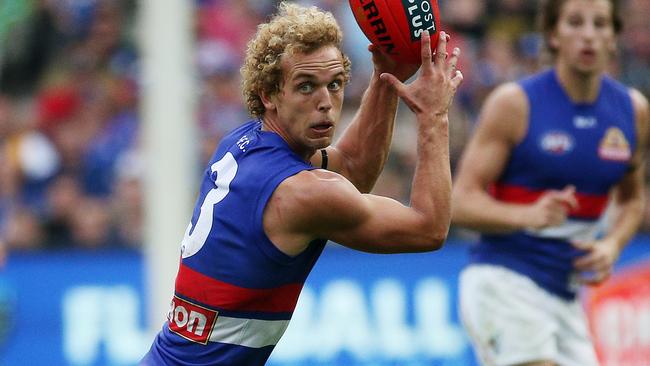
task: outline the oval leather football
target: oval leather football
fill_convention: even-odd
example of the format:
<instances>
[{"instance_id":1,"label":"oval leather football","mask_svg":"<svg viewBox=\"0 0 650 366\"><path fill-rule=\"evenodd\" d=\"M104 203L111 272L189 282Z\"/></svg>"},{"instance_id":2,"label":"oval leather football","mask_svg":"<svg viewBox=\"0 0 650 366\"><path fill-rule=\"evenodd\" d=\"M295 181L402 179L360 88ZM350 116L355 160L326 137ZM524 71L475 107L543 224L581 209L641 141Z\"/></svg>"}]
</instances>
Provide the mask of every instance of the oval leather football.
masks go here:
<instances>
[{"instance_id":1,"label":"oval leather football","mask_svg":"<svg viewBox=\"0 0 650 366\"><path fill-rule=\"evenodd\" d=\"M421 31L428 30L431 36L431 46L432 52L437 45L440 31L440 18L437 0L349 0L350 7L359 26L368 39L398 62L417 64L421 63L420 46Z\"/></svg>"}]
</instances>

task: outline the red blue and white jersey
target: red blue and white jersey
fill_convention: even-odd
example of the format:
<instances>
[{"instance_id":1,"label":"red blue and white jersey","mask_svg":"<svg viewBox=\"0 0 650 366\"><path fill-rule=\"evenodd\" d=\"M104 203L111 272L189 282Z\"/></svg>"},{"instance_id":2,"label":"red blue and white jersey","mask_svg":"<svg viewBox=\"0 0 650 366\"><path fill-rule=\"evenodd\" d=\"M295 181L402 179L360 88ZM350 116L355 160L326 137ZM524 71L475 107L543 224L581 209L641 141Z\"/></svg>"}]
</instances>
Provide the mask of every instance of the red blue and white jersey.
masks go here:
<instances>
[{"instance_id":1,"label":"red blue and white jersey","mask_svg":"<svg viewBox=\"0 0 650 366\"><path fill-rule=\"evenodd\" d=\"M304 252L294 257L284 254L271 242L264 232L262 219L264 208L277 186L288 177L313 167L294 153L278 134L261 130L261 121L251 121L228 134L219 145L204 175L198 200L189 226L182 242L180 266L176 281L174 297L168 319L141 364L150 365L263 365L287 327L305 280L323 249L326 241L318 240L310 244Z\"/></svg>"},{"instance_id":2,"label":"red blue and white jersey","mask_svg":"<svg viewBox=\"0 0 650 366\"><path fill-rule=\"evenodd\" d=\"M528 276L543 288L563 298L574 299L579 286L575 283L572 262L581 253L570 244L570 240L591 240L603 234L604 224L604 213L608 204L608 195L613 186L617 184L628 170L636 144L635 116L629 92L623 85L608 77L601 78L599 95L594 103L578 104L572 102L560 84L555 70L551 69L521 80L520 84L528 98L530 109L527 133L523 140L514 148L502 174L491 189L492 196L501 201L511 203L530 203L536 201L546 190L560 190L569 185L574 185L579 206L570 212L568 219L564 224L539 230L526 230L504 235L482 235L479 244L472 249L472 262L501 265Z\"/></svg>"}]
</instances>

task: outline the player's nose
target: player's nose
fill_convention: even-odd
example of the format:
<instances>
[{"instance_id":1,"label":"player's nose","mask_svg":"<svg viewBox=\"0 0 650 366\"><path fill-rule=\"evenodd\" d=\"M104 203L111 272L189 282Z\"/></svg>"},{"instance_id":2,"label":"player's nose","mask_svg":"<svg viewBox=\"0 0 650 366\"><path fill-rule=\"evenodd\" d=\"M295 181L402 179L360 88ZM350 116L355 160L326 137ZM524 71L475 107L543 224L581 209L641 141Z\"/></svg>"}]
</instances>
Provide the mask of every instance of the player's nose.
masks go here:
<instances>
[{"instance_id":1,"label":"player's nose","mask_svg":"<svg viewBox=\"0 0 650 366\"><path fill-rule=\"evenodd\" d=\"M319 88L316 94L318 110L322 112L326 112L330 110L332 107L332 98L328 89L326 88Z\"/></svg>"}]
</instances>

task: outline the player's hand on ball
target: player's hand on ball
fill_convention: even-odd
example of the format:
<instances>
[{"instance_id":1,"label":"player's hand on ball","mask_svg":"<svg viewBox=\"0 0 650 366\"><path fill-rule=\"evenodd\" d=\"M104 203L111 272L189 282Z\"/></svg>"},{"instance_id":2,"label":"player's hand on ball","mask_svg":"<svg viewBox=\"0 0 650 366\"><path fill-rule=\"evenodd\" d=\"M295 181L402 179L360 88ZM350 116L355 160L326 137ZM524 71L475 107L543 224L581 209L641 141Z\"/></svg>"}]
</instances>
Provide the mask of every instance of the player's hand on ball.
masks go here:
<instances>
[{"instance_id":1,"label":"player's hand on ball","mask_svg":"<svg viewBox=\"0 0 650 366\"><path fill-rule=\"evenodd\" d=\"M405 81L415 74L419 68L419 64L401 62L397 61L381 50L381 47L371 43L368 47L368 49L372 54L372 59L376 75L380 75L383 73L389 73L395 76L399 81Z\"/></svg>"},{"instance_id":2,"label":"player's hand on ball","mask_svg":"<svg viewBox=\"0 0 650 366\"><path fill-rule=\"evenodd\" d=\"M404 84L394 75L387 73L380 74L381 79L391 84L410 109L417 114L443 115L447 114L454 96L463 79L461 71L457 69L458 60L460 55L460 48L455 48L452 52L450 58L447 50L447 46L449 37L445 32L441 32L435 55L431 53L429 32L423 31L422 36L421 59L420 72L417 78L410 84Z\"/></svg>"}]
</instances>

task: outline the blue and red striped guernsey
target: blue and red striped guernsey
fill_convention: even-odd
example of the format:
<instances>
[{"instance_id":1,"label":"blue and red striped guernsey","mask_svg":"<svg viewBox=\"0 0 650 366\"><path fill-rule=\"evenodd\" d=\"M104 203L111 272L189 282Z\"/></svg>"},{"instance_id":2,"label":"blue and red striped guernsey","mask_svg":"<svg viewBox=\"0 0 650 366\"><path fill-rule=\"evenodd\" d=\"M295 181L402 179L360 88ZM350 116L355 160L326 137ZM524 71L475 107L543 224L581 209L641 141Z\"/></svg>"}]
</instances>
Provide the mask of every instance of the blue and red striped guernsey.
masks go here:
<instances>
[{"instance_id":1,"label":"blue and red striped guernsey","mask_svg":"<svg viewBox=\"0 0 650 366\"><path fill-rule=\"evenodd\" d=\"M270 289L250 289L233 285L214 279L192 269L181 263L175 286L177 293L207 305L211 307L234 311L251 311L283 313L291 313L295 307L302 287L302 283L289 284Z\"/></svg>"},{"instance_id":2,"label":"blue and red striped guernsey","mask_svg":"<svg viewBox=\"0 0 650 366\"><path fill-rule=\"evenodd\" d=\"M575 298L577 286L574 282L572 262L580 253L569 244L569 240L591 240L602 234L604 227L604 217L610 191L621 179L629 168L629 163L636 146L636 134L633 108L629 92L623 85L607 77L602 78L598 98L593 104L575 104L568 97L558 81L555 70L551 69L519 81L528 99L529 109L528 130L523 140L514 148L502 174L490 189L490 193L499 201L514 203L532 203L548 190L561 190L569 185L575 186L578 207L570 211L568 220L562 225L541 230L527 230L505 235L482 235L479 244L472 249L472 262L501 265L526 275L548 291L567 299Z\"/></svg>"},{"instance_id":3,"label":"blue and red striped guernsey","mask_svg":"<svg viewBox=\"0 0 650 366\"><path fill-rule=\"evenodd\" d=\"M584 220L592 220L597 219L602 215L606 208L608 201L608 194L593 194L576 192L576 199L578 203L577 207L573 208L569 211L569 216L573 218L578 218ZM500 201L516 203L533 203L545 193L545 190L532 190L522 186L502 184L497 184L492 187L491 192L494 197Z\"/></svg>"},{"instance_id":4,"label":"blue and red striped guernsey","mask_svg":"<svg viewBox=\"0 0 650 366\"><path fill-rule=\"evenodd\" d=\"M262 222L264 207L276 187L286 178L313 167L293 153L284 140L275 133L262 131L260 121L250 121L223 138L205 173L194 213L181 245L181 260L168 320L140 364L147 365L263 365L287 327L307 276L324 248L325 240L318 240L310 244L307 250L295 257L288 256L277 249L264 232Z\"/></svg>"}]
</instances>

